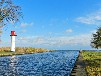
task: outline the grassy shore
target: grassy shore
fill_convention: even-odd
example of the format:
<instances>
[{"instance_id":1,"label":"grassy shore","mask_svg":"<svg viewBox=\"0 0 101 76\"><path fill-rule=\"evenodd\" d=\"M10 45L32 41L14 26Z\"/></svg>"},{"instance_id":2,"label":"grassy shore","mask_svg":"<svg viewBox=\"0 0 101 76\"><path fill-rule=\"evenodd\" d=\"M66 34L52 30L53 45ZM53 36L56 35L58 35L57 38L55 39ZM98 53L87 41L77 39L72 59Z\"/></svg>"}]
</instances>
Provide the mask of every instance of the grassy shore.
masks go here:
<instances>
[{"instance_id":1,"label":"grassy shore","mask_svg":"<svg viewBox=\"0 0 101 76\"><path fill-rule=\"evenodd\" d=\"M71 76L101 76L101 52L91 51L89 51L85 50L87 51L82 51L80 52L74 67L72 71Z\"/></svg>"},{"instance_id":2,"label":"grassy shore","mask_svg":"<svg viewBox=\"0 0 101 76\"><path fill-rule=\"evenodd\" d=\"M85 51L81 52L81 53L83 57L83 60L86 66L85 69L86 67L87 75L90 76L101 76L101 52L88 51Z\"/></svg>"},{"instance_id":3,"label":"grassy shore","mask_svg":"<svg viewBox=\"0 0 101 76\"><path fill-rule=\"evenodd\" d=\"M0 49L0 56L6 56L17 55L28 54L37 53L48 52L52 52L54 50L49 50L41 48L37 48L27 47L16 47L15 51L16 50L15 52L11 52L10 49L10 47L3 47L1 48Z\"/></svg>"}]
</instances>

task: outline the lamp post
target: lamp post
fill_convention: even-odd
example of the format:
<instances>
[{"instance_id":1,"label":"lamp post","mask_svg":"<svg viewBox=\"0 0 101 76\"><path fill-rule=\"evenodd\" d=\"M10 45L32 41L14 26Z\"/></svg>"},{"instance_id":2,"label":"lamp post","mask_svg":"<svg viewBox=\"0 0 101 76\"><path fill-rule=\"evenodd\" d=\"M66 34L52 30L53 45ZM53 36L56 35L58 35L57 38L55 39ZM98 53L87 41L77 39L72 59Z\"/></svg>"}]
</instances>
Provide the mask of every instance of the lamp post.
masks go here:
<instances>
[{"instance_id":1,"label":"lamp post","mask_svg":"<svg viewBox=\"0 0 101 76\"><path fill-rule=\"evenodd\" d=\"M17 36L15 33L15 31L11 31L11 36L10 34L11 38L11 51L14 52L15 52L15 36Z\"/></svg>"}]
</instances>

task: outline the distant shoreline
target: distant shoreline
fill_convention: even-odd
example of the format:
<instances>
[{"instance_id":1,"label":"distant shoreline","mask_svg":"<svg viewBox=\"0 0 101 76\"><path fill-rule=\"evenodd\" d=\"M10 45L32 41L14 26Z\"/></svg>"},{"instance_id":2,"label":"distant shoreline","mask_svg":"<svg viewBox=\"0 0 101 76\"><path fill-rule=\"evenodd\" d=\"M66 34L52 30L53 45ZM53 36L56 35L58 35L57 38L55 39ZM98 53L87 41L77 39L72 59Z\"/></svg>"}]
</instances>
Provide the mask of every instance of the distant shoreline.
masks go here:
<instances>
[{"instance_id":1,"label":"distant shoreline","mask_svg":"<svg viewBox=\"0 0 101 76\"><path fill-rule=\"evenodd\" d=\"M10 49L10 47L4 47L0 48L0 57L9 56L18 55L31 54L38 53L49 52L53 52L55 50L49 50L41 48L37 48L27 47L16 47L16 51L15 52L11 52Z\"/></svg>"}]
</instances>

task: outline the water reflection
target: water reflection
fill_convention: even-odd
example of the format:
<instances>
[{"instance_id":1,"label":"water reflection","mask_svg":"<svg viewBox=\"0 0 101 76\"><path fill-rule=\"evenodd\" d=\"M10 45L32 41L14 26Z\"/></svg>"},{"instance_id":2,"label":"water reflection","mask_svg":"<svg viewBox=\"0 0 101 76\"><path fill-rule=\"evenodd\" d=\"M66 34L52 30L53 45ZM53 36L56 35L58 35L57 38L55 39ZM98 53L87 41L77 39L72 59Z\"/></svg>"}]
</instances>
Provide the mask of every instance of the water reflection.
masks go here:
<instances>
[{"instance_id":1,"label":"water reflection","mask_svg":"<svg viewBox=\"0 0 101 76\"><path fill-rule=\"evenodd\" d=\"M17 56L11 56L10 60L10 64L9 65L11 71L12 69L12 75L15 76L16 72L16 67L15 66L16 62L16 58L15 57Z\"/></svg>"},{"instance_id":2,"label":"water reflection","mask_svg":"<svg viewBox=\"0 0 101 76\"><path fill-rule=\"evenodd\" d=\"M78 55L78 51L59 51L57 52L50 52L35 54L24 55L20 56L4 57L0 57L0 76L69 76L74 65L76 59Z\"/></svg>"}]
</instances>

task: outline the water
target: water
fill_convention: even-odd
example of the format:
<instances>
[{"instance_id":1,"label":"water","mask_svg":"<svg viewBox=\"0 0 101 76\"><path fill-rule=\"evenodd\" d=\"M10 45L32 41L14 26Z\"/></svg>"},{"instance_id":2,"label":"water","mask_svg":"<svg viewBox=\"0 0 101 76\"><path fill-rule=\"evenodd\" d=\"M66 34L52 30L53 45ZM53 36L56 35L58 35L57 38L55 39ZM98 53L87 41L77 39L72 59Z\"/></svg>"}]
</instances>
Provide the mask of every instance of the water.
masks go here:
<instances>
[{"instance_id":1,"label":"water","mask_svg":"<svg viewBox=\"0 0 101 76\"><path fill-rule=\"evenodd\" d=\"M62 50L64 51L49 52L41 53L32 54L22 55L15 56L9 57L11 56L5 57L0 57L0 76L69 76L73 67L77 57L78 57L79 51L70 51L66 50L68 51L64 50L66 51Z\"/></svg>"}]
</instances>

